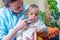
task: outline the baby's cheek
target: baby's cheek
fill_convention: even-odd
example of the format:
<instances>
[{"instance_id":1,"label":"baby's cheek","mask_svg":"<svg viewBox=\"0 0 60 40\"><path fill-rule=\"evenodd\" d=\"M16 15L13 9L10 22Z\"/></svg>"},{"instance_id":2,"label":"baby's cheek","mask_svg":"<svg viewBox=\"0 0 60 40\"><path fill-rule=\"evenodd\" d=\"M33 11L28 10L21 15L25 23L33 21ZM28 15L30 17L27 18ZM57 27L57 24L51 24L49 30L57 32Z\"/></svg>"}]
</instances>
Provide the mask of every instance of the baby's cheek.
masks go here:
<instances>
[{"instance_id":1,"label":"baby's cheek","mask_svg":"<svg viewBox=\"0 0 60 40\"><path fill-rule=\"evenodd\" d=\"M31 19L34 17L30 16L28 17Z\"/></svg>"},{"instance_id":2,"label":"baby's cheek","mask_svg":"<svg viewBox=\"0 0 60 40\"><path fill-rule=\"evenodd\" d=\"M35 18L38 19L38 16Z\"/></svg>"}]
</instances>

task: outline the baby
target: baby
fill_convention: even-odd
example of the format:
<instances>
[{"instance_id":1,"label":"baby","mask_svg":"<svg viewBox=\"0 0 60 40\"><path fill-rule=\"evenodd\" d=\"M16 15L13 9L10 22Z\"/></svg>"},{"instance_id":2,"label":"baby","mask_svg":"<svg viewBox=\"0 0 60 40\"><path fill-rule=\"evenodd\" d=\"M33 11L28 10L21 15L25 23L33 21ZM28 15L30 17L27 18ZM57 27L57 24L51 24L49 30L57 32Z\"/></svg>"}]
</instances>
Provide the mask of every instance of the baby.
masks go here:
<instances>
[{"instance_id":1,"label":"baby","mask_svg":"<svg viewBox=\"0 0 60 40\"><path fill-rule=\"evenodd\" d=\"M43 22L39 20L41 19L38 19L39 13L39 9L37 5L33 4L31 5L30 5L27 11L27 15L26 13L27 19L32 19L30 21L26 21L29 23L29 27L27 29L23 30L22 30L18 33L17 40L28 40L29 37L31 40L38 40L37 37L38 39L37 32L43 33L42 34L44 37L43 32L46 34L47 32L47 28ZM43 40L41 37L40 40Z\"/></svg>"}]
</instances>

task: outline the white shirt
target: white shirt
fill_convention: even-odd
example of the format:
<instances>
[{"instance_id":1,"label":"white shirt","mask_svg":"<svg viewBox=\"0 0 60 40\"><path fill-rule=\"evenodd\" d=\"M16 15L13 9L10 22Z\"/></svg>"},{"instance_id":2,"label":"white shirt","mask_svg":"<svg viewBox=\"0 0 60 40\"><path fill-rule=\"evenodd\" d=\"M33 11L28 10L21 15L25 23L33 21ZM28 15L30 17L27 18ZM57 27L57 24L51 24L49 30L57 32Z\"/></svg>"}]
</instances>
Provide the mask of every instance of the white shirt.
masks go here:
<instances>
[{"instance_id":1,"label":"white shirt","mask_svg":"<svg viewBox=\"0 0 60 40\"><path fill-rule=\"evenodd\" d=\"M38 27L39 28L41 32L46 31L46 27L47 29L46 25L41 21L39 20L37 21L28 25L30 26L25 30L21 30L18 34L17 39L21 39L22 40L21 38L23 38L23 40L25 40L26 35L27 37L31 37L33 32L35 32L35 31L34 27Z\"/></svg>"}]
</instances>

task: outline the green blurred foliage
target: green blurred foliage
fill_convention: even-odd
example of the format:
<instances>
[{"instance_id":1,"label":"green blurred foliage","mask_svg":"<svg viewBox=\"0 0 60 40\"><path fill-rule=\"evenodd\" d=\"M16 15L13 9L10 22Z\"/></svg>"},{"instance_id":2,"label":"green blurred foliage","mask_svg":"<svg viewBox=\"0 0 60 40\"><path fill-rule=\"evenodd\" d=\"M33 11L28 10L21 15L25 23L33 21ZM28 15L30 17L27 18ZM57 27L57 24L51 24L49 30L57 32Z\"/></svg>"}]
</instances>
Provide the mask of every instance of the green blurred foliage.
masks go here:
<instances>
[{"instance_id":1,"label":"green blurred foliage","mask_svg":"<svg viewBox=\"0 0 60 40\"><path fill-rule=\"evenodd\" d=\"M46 0L48 1L48 5L51 12L53 12L57 13L58 11L57 4L56 0Z\"/></svg>"},{"instance_id":2,"label":"green blurred foliage","mask_svg":"<svg viewBox=\"0 0 60 40\"><path fill-rule=\"evenodd\" d=\"M40 12L40 16L41 16L44 23L46 23L46 13L41 11Z\"/></svg>"},{"instance_id":3,"label":"green blurred foliage","mask_svg":"<svg viewBox=\"0 0 60 40\"><path fill-rule=\"evenodd\" d=\"M51 12L50 18L52 18L48 21L50 22L47 22L47 25L51 27L56 27L60 29L60 25L58 23L60 22L56 22L60 19L60 13L57 7L57 3L56 0L46 0L48 1L48 5Z\"/></svg>"}]
</instances>

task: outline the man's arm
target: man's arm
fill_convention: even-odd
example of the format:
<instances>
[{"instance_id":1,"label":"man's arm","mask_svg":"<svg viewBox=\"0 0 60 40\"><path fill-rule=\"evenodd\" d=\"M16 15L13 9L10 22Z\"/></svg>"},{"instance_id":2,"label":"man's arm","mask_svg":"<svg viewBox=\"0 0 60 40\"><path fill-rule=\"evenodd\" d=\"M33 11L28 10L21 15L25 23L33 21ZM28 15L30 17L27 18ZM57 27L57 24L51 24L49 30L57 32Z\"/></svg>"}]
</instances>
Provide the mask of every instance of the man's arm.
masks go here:
<instances>
[{"instance_id":1,"label":"man's arm","mask_svg":"<svg viewBox=\"0 0 60 40\"><path fill-rule=\"evenodd\" d=\"M17 30L19 29L15 27L11 32L12 33L7 34L2 40L13 40L19 30Z\"/></svg>"},{"instance_id":2,"label":"man's arm","mask_svg":"<svg viewBox=\"0 0 60 40\"><path fill-rule=\"evenodd\" d=\"M14 34L15 36L18 31L17 28L14 28L12 32L10 33L8 33L9 30L7 28L6 21L2 19L4 18L0 17L0 40L12 40L14 36Z\"/></svg>"},{"instance_id":3,"label":"man's arm","mask_svg":"<svg viewBox=\"0 0 60 40\"><path fill-rule=\"evenodd\" d=\"M13 40L19 30L23 29L28 27L28 23L25 21L20 19L16 25L10 33L6 33L10 30L7 30L8 25L6 25L6 21L1 18L0 19L1 19L0 22L0 39L3 40Z\"/></svg>"}]
</instances>

